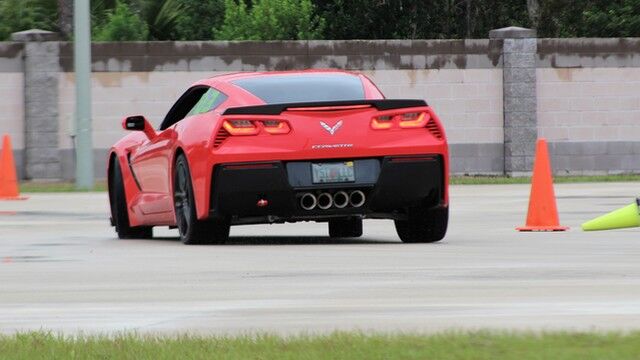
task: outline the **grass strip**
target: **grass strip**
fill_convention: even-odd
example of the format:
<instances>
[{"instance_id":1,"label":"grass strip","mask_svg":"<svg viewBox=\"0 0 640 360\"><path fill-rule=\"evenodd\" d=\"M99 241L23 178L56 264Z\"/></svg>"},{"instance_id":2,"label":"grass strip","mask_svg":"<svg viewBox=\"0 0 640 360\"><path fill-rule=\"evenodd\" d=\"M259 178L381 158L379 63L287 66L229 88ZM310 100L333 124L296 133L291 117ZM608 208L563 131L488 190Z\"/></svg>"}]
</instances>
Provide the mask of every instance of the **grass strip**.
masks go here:
<instances>
[{"instance_id":1,"label":"grass strip","mask_svg":"<svg viewBox=\"0 0 640 360\"><path fill-rule=\"evenodd\" d=\"M622 333L578 333L564 332L530 333L480 331L476 332L449 332L431 335L401 334L366 334L355 332L340 332L317 336L303 335L288 337L264 334L260 335L225 337L211 337L184 335L173 337L158 337L129 334L110 336L86 336L72 337L43 332L26 333L0 336L0 354L3 359L297 359L387 359L507 359L565 359L614 359L619 360L640 358L640 332Z\"/></svg>"},{"instance_id":2,"label":"grass strip","mask_svg":"<svg viewBox=\"0 0 640 360\"><path fill-rule=\"evenodd\" d=\"M94 191L103 192L107 190L107 186L106 181L100 181L95 184L94 188L90 189L86 189L80 190L76 189L75 184L70 182L22 182L20 185L20 192L25 193L47 193L70 192L90 192Z\"/></svg>"},{"instance_id":3,"label":"grass strip","mask_svg":"<svg viewBox=\"0 0 640 360\"><path fill-rule=\"evenodd\" d=\"M450 179L450 184L455 185L491 185L520 184L527 184L531 182L531 177L525 177L491 176L482 176L452 176ZM619 175L605 175L583 176L554 176L554 183L582 183L605 182L640 182L640 175L630 174L623 174Z\"/></svg>"}]
</instances>

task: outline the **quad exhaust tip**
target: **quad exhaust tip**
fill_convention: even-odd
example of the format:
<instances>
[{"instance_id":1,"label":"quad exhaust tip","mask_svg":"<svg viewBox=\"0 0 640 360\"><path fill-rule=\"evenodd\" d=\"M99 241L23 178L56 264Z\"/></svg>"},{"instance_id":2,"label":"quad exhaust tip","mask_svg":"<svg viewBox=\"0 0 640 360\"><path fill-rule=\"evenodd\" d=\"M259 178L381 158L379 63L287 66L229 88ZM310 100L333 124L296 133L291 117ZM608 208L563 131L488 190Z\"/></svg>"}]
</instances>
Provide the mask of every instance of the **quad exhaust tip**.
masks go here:
<instances>
[{"instance_id":1,"label":"quad exhaust tip","mask_svg":"<svg viewBox=\"0 0 640 360\"><path fill-rule=\"evenodd\" d=\"M317 207L323 210L325 210L331 208L333 204L333 197L328 193L325 192L318 195L317 200Z\"/></svg>"},{"instance_id":2,"label":"quad exhaust tip","mask_svg":"<svg viewBox=\"0 0 640 360\"><path fill-rule=\"evenodd\" d=\"M345 207L349 204L349 195L344 191L337 191L333 196L333 203L336 208L340 208L341 209Z\"/></svg>"},{"instance_id":3,"label":"quad exhaust tip","mask_svg":"<svg viewBox=\"0 0 640 360\"><path fill-rule=\"evenodd\" d=\"M303 193L300 198L300 205L302 209L309 211L317 208L322 210L326 210L332 208L342 209L348 206L355 208L362 207L366 201L366 195L360 190L352 191L348 193L345 191L340 190L335 192L333 195L328 192L323 192L317 195L310 192Z\"/></svg>"},{"instance_id":4,"label":"quad exhaust tip","mask_svg":"<svg viewBox=\"0 0 640 360\"><path fill-rule=\"evenodd\" d=\"M317 206L318 202L318 201L315 195L311 193L308 192L303 194L300 200L300 206L305 210L312 210Z\"/></svg>"},{"instance_id":5,"label":"quad exhaust tip","mask_svg":"<svg viewBox=\"0 0 640 360\"><path fill-rule=\"evenodd\" d=\"M365 195L362 191L358 190L354 191L352 191L349 196L349 202L351 206L357 208L363 206L366 200L366 196Z\"/></svg>"}]
</instances>

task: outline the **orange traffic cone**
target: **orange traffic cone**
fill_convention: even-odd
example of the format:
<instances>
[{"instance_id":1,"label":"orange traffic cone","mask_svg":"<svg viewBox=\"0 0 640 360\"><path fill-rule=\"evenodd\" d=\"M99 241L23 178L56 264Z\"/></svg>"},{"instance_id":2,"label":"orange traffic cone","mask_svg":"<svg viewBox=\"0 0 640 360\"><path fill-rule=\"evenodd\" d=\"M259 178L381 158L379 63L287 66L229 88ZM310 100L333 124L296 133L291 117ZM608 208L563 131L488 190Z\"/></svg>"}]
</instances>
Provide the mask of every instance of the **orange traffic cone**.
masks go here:
<instances>
[{"instance_id":1,"label":"orange traffic cone","mask_svg":"<svg viewBox=\"0 0 640 360\"><path fill-rule=\"evenodd\" d=\"M515 229L519 231L564 231L570 229L567 227L560 226L555 196L550 162L547 144L545 139L539 139L537 143L529 204L526 225Z\"/></svg>"},{"instance_id":2,"label":"orange traffic cone","mask_svg":"<svg viewBox=\"0 0 640 360\"><path fill-rule=\"evenodd\" d=\"M19 197L19 191L16 170L11 145L10 136L5 134L3 137L3 142L2 151L0 155L0 200L23 200L28 199L25 197Z\"/></svg>"}]
</instances>

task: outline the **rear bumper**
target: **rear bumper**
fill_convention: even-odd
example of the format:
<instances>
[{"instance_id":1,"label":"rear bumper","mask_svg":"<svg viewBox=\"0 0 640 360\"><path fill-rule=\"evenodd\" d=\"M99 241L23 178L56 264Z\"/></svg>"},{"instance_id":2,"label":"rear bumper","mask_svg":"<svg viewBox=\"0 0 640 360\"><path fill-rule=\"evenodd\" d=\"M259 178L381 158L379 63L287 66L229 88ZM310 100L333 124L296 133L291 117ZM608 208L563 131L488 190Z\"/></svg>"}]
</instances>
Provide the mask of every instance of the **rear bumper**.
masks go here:
<instances>
[{"instance_id":1,"label":"rear bumper","mask_svg":"<svg viewBox=\"0 0 640 360\"><path fill-rule=\"evenodd\" d=\"M430 206L446 206L446 185L444 156L437 154L422 155L400 156L358 159L354 160L355 181L347 183L333 184L313 184L311 177L311 161L304 161L219 164L214 167L211 185L209 216L215 218L230 218L233 224L266 223L311 220L326 220L333 217L355 216L377 218L403 219L408 208L419 205ZM334 206L327 209L316 208L307 211L299 204L303 194L310 193L316 195L323 193L334 194L339 191L350 193L357 190L362 191L366 197L364 204L358 207L349 205L342 208Z\"/></svg>"}]
</instances>

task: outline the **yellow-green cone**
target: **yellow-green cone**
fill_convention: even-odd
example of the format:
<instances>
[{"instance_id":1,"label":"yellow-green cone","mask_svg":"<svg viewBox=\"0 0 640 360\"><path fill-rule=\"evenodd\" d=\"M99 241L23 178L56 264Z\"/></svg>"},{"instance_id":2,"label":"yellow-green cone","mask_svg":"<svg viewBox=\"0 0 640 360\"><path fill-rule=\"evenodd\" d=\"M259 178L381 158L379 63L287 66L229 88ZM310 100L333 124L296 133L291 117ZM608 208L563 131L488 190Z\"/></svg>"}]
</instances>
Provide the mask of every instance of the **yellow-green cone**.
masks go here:
<instances>
[{"instance_id":1,"label":"yellow-green cone","mask_svg":"<svg viewBox=\"0 0 640 360\"><path fill-rule=\"evenodd\" d=\"M640 198L632 204L599 217L582 224L582 229L585 231L607 230L633 227L640 227L640 213L639 208Z\"/></svg>"}]
</instances>

